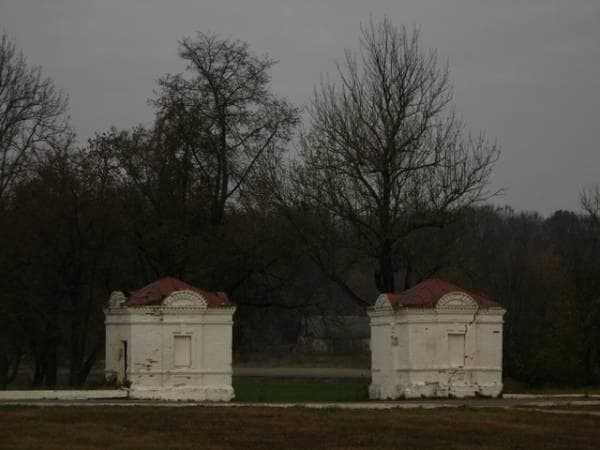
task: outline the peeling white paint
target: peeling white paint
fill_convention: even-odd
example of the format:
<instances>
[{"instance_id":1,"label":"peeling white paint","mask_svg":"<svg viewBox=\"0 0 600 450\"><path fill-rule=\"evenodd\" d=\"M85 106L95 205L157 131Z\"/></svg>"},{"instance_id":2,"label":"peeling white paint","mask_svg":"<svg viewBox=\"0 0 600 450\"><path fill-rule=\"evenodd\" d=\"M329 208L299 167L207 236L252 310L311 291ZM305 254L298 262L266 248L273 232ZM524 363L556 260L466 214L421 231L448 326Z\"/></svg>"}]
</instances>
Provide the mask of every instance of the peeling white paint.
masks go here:
<instances>
[{"instance_id":1,"label":"peeling white paint","mask_svg":"<svg viewBox=\"0 0 600 450\"><path fill-rule=\"evenodd\" d=\"M207 308L205 299L200 298L197 302L192 291L176 291L169 296L159 306L128 307L123 304L113 303L105 310L106 320L106 377L129 387L130 398L141 399L213 401L229 401L235 397L231 383L232 373L232 330L234 307Z\"/></svg>"},{"instance_id":2,"label":"peeling white paint","mask_svg":"<svg viewBox=\"0 0 600 450\"><path fill-rule=\"evenodd\" d=\"M478 395L493 397L500 395L502 391L502 329L504 310L500 308L477 309L477 303L465 293L449 293L439 300L436 308L404 308L392 309L387 302L379 299L369 312L371 331L372 366L369 393L370 399L386 399L436 397L466 397ZM464 351L459 351L457 344L464 345Z\"/></svg>"}]
</instances>

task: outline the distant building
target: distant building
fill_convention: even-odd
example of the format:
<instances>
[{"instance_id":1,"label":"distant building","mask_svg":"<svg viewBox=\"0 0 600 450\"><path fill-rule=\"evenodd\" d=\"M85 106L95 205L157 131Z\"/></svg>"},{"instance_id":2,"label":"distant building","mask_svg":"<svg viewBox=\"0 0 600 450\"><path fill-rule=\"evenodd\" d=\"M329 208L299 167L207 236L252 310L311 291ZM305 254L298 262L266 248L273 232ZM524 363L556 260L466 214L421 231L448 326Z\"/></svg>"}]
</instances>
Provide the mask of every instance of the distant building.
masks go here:
<instances>
[{"instance_id":1,"label":"distant building","mask_svg":"<svg viewBox=\"0 0 600 450\"><path fill-rule=\"evenodd\" d=\"M232 385L232 318L235 308L224 293L203 291L174 278L164 278L131 293L113 292L105 309L106 321L106 376L130 387L130 397L135 398L146 398L192 400L211 400L228 401L234 397Z\"/></svg>"},{"instance_id":2,"label":"distant building","mask_svg":"<svg viewBox=\"0 0 600 450\"><path fill-rule=\"evenodd\" d=\"M482 295L472 293L439 279L429 279L399 294L380 294L374 306L367 311L370 318L372 363L369 396L373 399L388 399L430 397L498 396L502 390L502 338L504 309L492 300Z\"/></svg>"},{"instance_id":3,"label":"distant building","mask_svg":"<svg viewBox=\"0 0 600 450\"><path fill-rule=\"evenodd\" d=\"M366 354L369 350L369 321L367 315L331 315L309 315L304 318L295 349L303 353L326 354Z\"/></svg>"}]
</instances>

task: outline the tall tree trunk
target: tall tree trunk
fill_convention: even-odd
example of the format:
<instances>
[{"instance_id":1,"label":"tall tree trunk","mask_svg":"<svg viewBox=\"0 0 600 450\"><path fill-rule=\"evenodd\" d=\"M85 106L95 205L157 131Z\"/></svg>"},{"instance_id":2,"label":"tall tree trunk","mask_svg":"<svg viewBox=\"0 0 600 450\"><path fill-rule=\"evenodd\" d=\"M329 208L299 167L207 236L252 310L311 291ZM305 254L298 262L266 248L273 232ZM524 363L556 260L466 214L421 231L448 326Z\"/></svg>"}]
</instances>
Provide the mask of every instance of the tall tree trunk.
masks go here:
<instances>
[{"instance_id":1,"label":"tall tree trunk","mask_svg":"<svg viewBox=\"0 0 600 450\"><path fill-rule=\"evenodd\" d=\"M86 337L86 332L84 324L84 314L81 304L83 300L80 296L80 291L76 288L72 288L70 294L71 313L70 318L70 340L69 375L69 385L73 387L80 387L80 372L83 365Z\"/></svg>"},{"instance_id":2,"label":"tall tree trunk","mask_svg":"<svg viewBox=\"0 0 600 450\"><path fill-rule=\"evenodd\" d=\"M90 354L80 368L77 381L79 386L83 386L85 383L89 375L97 360L97 358L101 351L104 347L104 340L101 338Z\"/></svg>"},{"instance_id":3,"label":"tall tree trunk","mask_svg":"<svg viewBox=\"0 0 600 450\"><path fill-rule=\"evenodd\" d=\"M392 251L390 242L386 240L380 253L378 264L378 267L375 273L375 281L377 289L381 292L395 292L395 271L393 263Z\"/></svg>"},{"instance_id":4,"label":"tall tree trunk","mask_svg":"<svg viewBox=\"0 0 600 450\"><path fill-rule=\"evenodd\" d=\"M53 335L49 340L47 345L46 358L46 365L45 382L46 386L50 389L54 389L57 384L57 353L58 339L56 335Z\"/></svg>"},{"instance_id":5,"label":"tall tree trunk","mask_svg":"<svg viewBox=\"0 0 600 450\"><path fill-rule=\"evenodd\" d=\"M54 389L57 384L57 357L59 337L58 316L58 301L54 302L53 309L49 315L48 321L46 327L46 341L44 347L45 373L44 375L46 388Z\"/></svg>"},{"instance_id":6,"label":"tall tree trunk","mask_svg":"<svg viewBox=\"0 0 600 450\"><path fill-rule=\"evenodd\" d=\"M45 369L46 365L46 361L44 349L42 344L38 345L34 343L33 347L34 367L34 371L32 381L32 387L39 387L43 384L46 371Z\"/></svg>"},{"instance_id":7,"label":"tall tree trunk","mask_svg":"<svg viewBox=\"0 0 600 450\"><path fill-rule=\"evenodd\" d=\"M69 385L73 387L80 387L79 381L81 368L83 364L82 339L80 329L79 318L75 314L71 318L70 355L69 378Z\"/></svg>"},{"instance_id":8,"label":"tall tree trunk","mask_svg":"<svg viewBox=\"0 0 600 450\"><path fill-rule=\"evenodd\" d=\"M404 289L409 289L413 284L413 266L411 262L411 261L410 257L407 261L405 277L404 282Z\"/></svg>"}]
</instances>

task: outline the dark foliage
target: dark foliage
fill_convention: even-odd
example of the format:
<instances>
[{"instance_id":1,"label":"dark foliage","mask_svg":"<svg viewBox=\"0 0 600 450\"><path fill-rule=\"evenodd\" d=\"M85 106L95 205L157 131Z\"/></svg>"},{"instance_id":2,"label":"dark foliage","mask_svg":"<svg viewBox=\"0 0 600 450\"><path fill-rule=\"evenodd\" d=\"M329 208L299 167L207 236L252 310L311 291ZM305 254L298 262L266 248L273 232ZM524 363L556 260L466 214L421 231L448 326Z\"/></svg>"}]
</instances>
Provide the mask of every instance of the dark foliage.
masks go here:
<instances>
[{"instance_id":1,"label":"dark foliage","mask_svg":"<svg viewBox=\"0 0 600 450\"><path fill-rule=\"evenodd\" d=\"M186 73L161 78L153 125L127 131L109 130L78 149L62 120L63 100L36 71L29 71L8 40L3 38L1 49L29 81L23 89L45 89L46 132L31 131L31 118L10 133L11 140L0 134L0 153L13 169L0 173L0 389L12 382L19 367L30 366L33 385L56 386L59 366L69 367L69 385L81 386L102 353L104 330L102 307L112 290L134 289L163 276L172 275L205 289L226 291L237 306L233 344L237 353L292 351L307 315L363 314L381 289L393 287L395 278L404 280L398 290L435 275L493 297L507 309L504 347L505 375L532 383L600 383L600 238L597 189L588 191L581 197L587 214L559 211L549 217L473 204L487 196L486 181L497 153L484 139L463 140L462 129L451 113L432 120L449 102L445 70L436 71L433 55L410 61L439 96L422 93L422 111L408 114L415 120L385 122L381 109L397 106L385 72L402 74L399 55L419 57L416 35L400 34L387 22L365 31L366 57L378 59L377 46L387 41L405 46L388 48L396 58L382 64L379 81L374 72L361 73L350 56L347 62L346 97L327 84L315 100L314 129L304 137L299 184L285 182L284 153L298 119L295 109L269 92L268 72L274 61L253 55L246 44L201 34L181 43L181 56L190 64ZM371 76L379 83L370 83L374 110L362 111L350 93ZM349 117L363 122L334 136L329 125L341 127ZM363 149L384 136L391 141L369 153ZM401 141L411 133L418 133L407 144ZM0 54L0 83L5 77Z\"/></svg>"}]
</instances>

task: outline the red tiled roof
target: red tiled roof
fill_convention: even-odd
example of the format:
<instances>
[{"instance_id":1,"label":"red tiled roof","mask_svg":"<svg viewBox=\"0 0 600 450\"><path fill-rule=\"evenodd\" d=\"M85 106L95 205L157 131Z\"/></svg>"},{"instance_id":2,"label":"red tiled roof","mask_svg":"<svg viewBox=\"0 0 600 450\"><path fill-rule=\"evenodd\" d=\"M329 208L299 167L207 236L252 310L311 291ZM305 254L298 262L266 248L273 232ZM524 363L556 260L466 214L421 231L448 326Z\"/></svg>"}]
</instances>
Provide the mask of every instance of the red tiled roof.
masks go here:
<instances>
[{"instance_id":1,"label":"red tiled roof","mask_svg":"<svg viewBox=\"0 0 600 450\"><path fill-rule=\"evenodd\" d=\"M454 292L461 292L466 294L473 298L480 308L496 308L501 306L489 298L481 294L470 292L450 283L440 279L432 278L424 281L407 290L397 293L386 293L387 298L394 309L405 307L406 308L435 308L438 300L447 293Z\"/></svg>"},{"instance_id":2,"label":"red tiled roof","mask_svg":"<svg viewBox=\"0 0 600 450\"><path fill-rule=\"evenodd\" d=\"M176 291L185 290L189 290L197 293L207 300L207 307L224 307L232 305L224 292L210 292L201 290L173 277L164 277L140 289L130 292L126 294L127 297L126 306L138 306L157 305L161 303L165 297Z\"/></svg>"}]
</instances>

